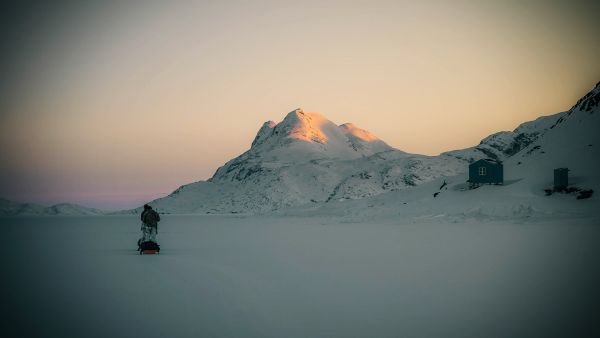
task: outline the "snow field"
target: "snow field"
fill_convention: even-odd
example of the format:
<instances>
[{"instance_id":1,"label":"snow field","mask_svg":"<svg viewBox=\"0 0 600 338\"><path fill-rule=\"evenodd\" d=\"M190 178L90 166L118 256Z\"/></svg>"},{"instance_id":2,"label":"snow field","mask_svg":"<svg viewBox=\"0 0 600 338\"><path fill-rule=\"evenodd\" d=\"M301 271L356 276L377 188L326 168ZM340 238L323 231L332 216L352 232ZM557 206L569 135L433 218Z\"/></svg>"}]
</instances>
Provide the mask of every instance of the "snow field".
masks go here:
<instances>
[{"instance_id":1,"label":"snow field","mask_svg":"<svg viewBox=\"0 0 600 338\"><path fill-rule=\"evenodd\" d=\"M400 217L370 222L346 222L338 217L218 216L165 216L159 227L161 255L141 256L134 250L140 227L136 216L1 218L0 225L4 234L1 239L5 252L2 256L2 332L7 337L402 337L543 337L585 336L600 329L595 313L599 299L600 226L583 219L567 223L548 219L522 224L507 221L470 219L461 223L427 222L413 224Z\"/></svg>"}]
</instances>

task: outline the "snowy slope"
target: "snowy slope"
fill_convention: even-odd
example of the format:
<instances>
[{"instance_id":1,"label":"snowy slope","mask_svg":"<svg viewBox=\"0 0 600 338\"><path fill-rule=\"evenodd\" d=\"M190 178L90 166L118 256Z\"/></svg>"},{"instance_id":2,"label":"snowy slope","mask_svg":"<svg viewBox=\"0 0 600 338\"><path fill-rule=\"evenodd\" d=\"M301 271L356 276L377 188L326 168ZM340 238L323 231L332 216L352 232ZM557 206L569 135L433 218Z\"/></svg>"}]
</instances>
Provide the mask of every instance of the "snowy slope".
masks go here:
<instances>
[{"instance_id":1,"label":"snowy slope","mask_svg":"<svg viewBox=\"0 0 600 338\"><path fill-rule=\"evenodd\" d=\"M48 207L31 203L20 203L0 198L0 216L15 216L24 215L35 216L58 215L101 215L105 213L104 211L96 209L90 208L75 204L65 203L58 204Z\"/></svg>"},{"instance_id":2,"label":"snowy slope","mask_svg":"<svg viewBox=\"0 0 600 338\"><path fill-rule=\"evenodd\" d=\"M533 121L527 122L520 125L513 131L503 131L495 133L483 139L478 146L446 152L442 154L452 156L472 162L484 158L488 158L503 161L527 147L541 137L556 124L556 122L565 116L568 112L564 112L552 115L540 117Z\"/></svg>"},{"instance_id":3,"label":"snowy slope","mask_svg":"<svg viewBox=\"0 0 600 338\"><path fill-rule=\"evenodd\" d=\"M443 337L598 337L589 330L600 328L597 317L600 256L600 228L589 222L564 223L559 220L524 225L511 222L411 223L401 216L390 222L375 221L346 223L338 218L223 215L165 215L159 227L160 255L141 256L134 250L139 234L139 218L134 215L105 217L48 217L0 219L2 248L2 287L0 291L3 337L141 337L146 338L233 337L256 338Z\"/></svg>"}]
</instances>

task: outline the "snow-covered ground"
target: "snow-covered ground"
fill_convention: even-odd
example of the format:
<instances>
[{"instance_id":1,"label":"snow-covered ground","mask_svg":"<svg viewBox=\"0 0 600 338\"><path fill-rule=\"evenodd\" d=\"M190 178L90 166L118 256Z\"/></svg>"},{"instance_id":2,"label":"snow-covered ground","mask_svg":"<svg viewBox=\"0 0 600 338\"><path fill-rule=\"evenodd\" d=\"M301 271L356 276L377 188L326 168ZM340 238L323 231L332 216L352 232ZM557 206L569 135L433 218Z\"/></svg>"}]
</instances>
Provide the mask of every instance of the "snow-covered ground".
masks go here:
<instances>
[{"instance_id":1,"label":"snow-covered ground","mask_svg":"<svg viewBox=\"0 0 600 338\"><path fill-rule=\"evenodd\" d=\"M582 337L600 335L598 316L600 273L600 227L595 216L570 218L566 216L522 218L464 217L458 223L448 216L419 219L386 212L381 219L320 214L320 216L268 216L164 215L160 227L161 255L140 257L134 249L139 230L138 216L38 217L0 218L1 240L1 328L3 337Z\"/></svg>"}]
</instances>

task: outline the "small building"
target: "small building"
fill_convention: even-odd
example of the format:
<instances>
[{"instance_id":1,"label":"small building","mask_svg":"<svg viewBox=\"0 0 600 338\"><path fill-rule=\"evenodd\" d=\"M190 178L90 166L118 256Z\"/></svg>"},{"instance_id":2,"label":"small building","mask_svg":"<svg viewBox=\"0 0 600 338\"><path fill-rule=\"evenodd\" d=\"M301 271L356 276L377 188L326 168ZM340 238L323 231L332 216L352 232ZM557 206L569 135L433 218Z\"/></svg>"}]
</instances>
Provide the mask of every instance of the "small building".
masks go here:
<instances>
[{"instance_id":1,"label":"small building","mask_svg":"<svg viewBox=\"0 0 600 338\"><path fill-rule=\"evenodd\" d=\"M503 164L497 161L489 159L481 159L474 162L469 165L469 182L471 186L477 186L483 184L503 184Z\"/></svg>"},{"instance_id":2,"label":"small building","mask_svg":"<svg viewBox=\"0 0 600 338\"><path fill-rule=\"evenodd\" d=\"M556 191L560 191L565 190L568 186L568 175L569 169L567 168L558 168L554 169L554 190Z\"/></svg>"}]
</instances>

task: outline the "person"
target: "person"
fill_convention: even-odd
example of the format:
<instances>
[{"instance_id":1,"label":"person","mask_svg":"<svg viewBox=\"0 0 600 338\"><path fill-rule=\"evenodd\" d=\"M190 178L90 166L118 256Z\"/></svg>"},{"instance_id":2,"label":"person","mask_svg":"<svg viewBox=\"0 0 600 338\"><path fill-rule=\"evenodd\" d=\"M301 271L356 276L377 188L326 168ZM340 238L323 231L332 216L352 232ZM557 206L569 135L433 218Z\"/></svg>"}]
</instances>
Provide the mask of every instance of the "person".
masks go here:
<instances>
[{"instance_id":1,"label":"person","mask_svg":"<svg viewBox=\"0 0 600 338\"><path fill-rule=\"evenodd\" d=\"M158 222L160 221L160 217L158 213L154 210L147 204L145 204L143 212L141 214L142 227L141 228L143 236L138 243L139 244L145 242L152 242L157 243L156 239Z\"/></svg>"}]
</instances>

